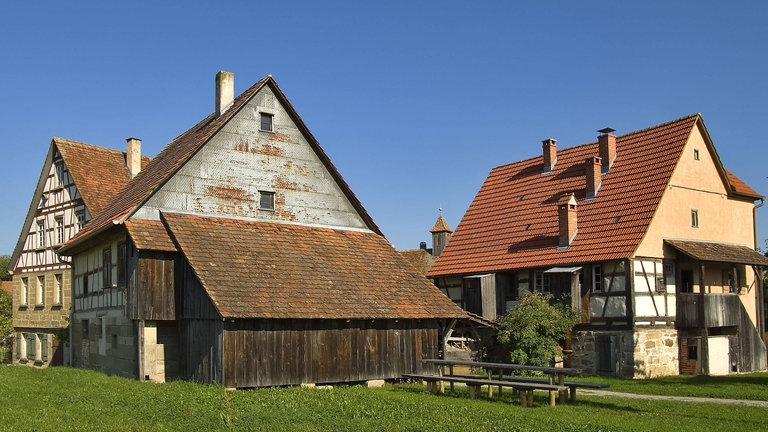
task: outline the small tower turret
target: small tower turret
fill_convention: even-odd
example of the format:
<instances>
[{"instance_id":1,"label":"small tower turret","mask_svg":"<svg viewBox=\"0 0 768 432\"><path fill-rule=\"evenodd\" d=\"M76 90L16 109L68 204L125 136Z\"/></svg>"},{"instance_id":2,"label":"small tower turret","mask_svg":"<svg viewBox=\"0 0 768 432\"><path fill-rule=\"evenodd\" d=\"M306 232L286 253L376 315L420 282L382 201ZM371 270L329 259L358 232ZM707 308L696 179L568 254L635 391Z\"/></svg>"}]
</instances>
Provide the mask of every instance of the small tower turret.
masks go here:
<instances>
[{"instance_id":1,"label":"small tower turret","mask_svg":"<svg viewBox=\"0 0 768 432\"><path fill-rule=\"evenodd\" d=\"M432 248L432 256L438 257L442 252L449 240L453 232L446 222L442 215L442 208L440 209L440 214L435 224L431 230L433 247Z\"/></svg>"}]
</instances>

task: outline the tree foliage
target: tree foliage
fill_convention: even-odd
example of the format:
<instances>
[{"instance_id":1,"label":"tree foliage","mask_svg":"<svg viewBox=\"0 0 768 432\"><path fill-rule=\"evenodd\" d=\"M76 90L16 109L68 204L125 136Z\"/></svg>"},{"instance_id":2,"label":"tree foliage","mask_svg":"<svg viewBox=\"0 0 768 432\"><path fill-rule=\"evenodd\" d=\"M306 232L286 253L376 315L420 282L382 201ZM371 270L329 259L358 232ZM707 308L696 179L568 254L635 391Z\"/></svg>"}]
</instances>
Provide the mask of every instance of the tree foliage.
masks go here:
<instances>
[{"instance_id":1,"label":"tree foliage","mask_svg":"<svg viewBox=\"0 0 768 432\"><path fill-rule=\"evenodd\" d=\"M8 268L10 265L10 255L0 255L0 281L8 281L12 280L12 275L8 272Z\"/></svg>"},{"instance_id":2,"label":"tree foliage","mask_svg":"<svg viewBox=\"0 0 768 432\"><path fill-rule=\"evenodd\" d=\"M512 363L542 366L549 366L555 357L560 354L559 343L579 320L579 313L567 305L559 303L551 304L552 297L550 294L534 293L527 293L520 300L517 306L499 320L500 327L497 337L498 341L510 349L510 359Z\"/></svg>"},{"instance_id":3,"label":"tree foliage","mask_svg":"<svg viewBox=\"0 0 768 432\"><path fill-rule=\"evenodd\" d=\"M10 358L10 352L13 336L12 313L12 295L2 290L0 290L0 362L7 362Z\"/></svg>"}]
</instances>

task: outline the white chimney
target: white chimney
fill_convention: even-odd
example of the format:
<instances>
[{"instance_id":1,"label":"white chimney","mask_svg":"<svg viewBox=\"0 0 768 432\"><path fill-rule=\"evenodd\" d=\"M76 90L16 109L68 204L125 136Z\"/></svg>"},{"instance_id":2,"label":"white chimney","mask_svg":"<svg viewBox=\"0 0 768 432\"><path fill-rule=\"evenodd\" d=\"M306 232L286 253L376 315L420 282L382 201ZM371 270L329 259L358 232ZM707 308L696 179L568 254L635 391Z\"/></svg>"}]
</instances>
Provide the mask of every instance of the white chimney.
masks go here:
<instances>
[{"instance_id":1,"label":"white chimney","mask_svg":"<svg viewBox=\"0 0 768 432\"><path fill-rule=\"evenodd\" d=\"M133 179L141 170L141 140L136 138L130 138L126 139L126 143L127 141L126 150L126 164L130 175Z\"/></svg>"},{"instance_id":2,"label":"white chimney","mask_svg":"<svg viewBox=\"0 0 768 432\"><path fill-rule=\"evenodd\" d=\"M234 73L221 70L216 75L216 94L215 107L216 115L219 116L227 110L232 105L234 98Z\"/></svg>"}]
</instances>

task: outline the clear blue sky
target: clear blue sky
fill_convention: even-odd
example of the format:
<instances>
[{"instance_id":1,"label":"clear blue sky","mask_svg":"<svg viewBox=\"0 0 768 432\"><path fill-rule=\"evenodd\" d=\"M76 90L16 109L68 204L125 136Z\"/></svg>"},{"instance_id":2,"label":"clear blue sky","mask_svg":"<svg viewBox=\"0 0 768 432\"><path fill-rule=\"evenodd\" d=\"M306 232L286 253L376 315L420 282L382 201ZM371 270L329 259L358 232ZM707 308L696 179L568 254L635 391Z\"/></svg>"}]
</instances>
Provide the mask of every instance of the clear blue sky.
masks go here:
<instances>
[{"instance_id":1,"label":"clear blue sky","mask_svg":"<svg viewBox=\"0 0 768 432\"><path fill-rule=\"evenodd\" d=\"M296 2L33 2L4 3L0 13L0 139L1 150L0 255L13 251L52 135L124 150L126 137L141 137L145 154L155 156L168 141L214 110L214 74L221 69L234 72L237 94L265 75L271 73L388 239L399 249L415 248L426 240L441 206L448 222L454 229L491 168L541 154L541 139L556 137L560 149L595 140L599 128L610 126L622 134L701 111L724 165L762 194L768 194L765 127L768 120L768 2L678 1L441 2L402 1ZM768 206L759 211L760 247L768 235Z\"/></svg>"}]
</instances>

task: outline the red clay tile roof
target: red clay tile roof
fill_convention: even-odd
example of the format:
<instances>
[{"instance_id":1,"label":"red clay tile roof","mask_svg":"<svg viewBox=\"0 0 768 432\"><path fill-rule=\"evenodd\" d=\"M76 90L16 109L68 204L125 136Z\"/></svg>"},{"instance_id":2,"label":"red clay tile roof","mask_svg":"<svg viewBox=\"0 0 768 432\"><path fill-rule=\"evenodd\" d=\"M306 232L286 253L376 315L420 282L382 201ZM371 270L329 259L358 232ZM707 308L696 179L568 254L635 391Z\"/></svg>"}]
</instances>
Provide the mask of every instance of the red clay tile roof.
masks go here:
<instances>
[{"instance_id":1,"label":"red clay tile roof","mask_svg":"<svg viewBox=\"0 0 768 432\"><path fill-rule=\"evenodd\" d=\"M725 173L733 193L751 198L759 199L763 199L765 197L753 189L737 177L732 173L726 169Z\"/></svg>"},{"instance_id":2,"label":"red clay tile roof","mask_svg":"<svg viewBox=\"0 0 768 432\"><path fill-rule=\"evenodd\" d=\"M599 154L597 142L559 150L555 167L551 174L543 175L542 156L493 168L460 223L447 246L430 271L429 276L456 275L556 265L578 264L631 257L644 235L691 131L700 119L698 114L653 127L617 137L617 157L607 176L602 176L602 184L595 199L586 201L585 159ZM567 249L558 249L558 200L567 192L574 192L578 203L578 234Z\"/></svg>"},{"instance_id":3,"label":"red clay tile roof","mask_svg":"<svg viewBox=\"0 0 768 432\"><path fill-rule=\"evenodd\" d=\"M697 260L713 262L758 265L764 266L768 265L768 257L762 255L747 246L718 243L713 242L697 241L671 240L667 239L665 242L681 252Z\"/></svg>"},{"instance_id":4,"label":"red clay tile roof","mask_svg":"<svg viewBox=\"0 0 768 432\"><path fill-rule=\"evenodd\" d=\"M417 249L413 250L407 250L397 251L407 261L422 275L426 275L434 263L436 259L432 254L423 249Z\"/></svg>"},{"instance_id":5,"label":"red clay tile roof","mask_svg":"<svg viewBox=\"0 0 768 432\"><path fill-rule=\"evenodd\" d=\"M13 282L11 281L2 281L2 285L1 289L11 294L13 293Z\"/></svg>"},{"instance_id":6,"label":"red clay tile roof","mask_svg":"<svg viewBox=\"0 0 768 432\"><path fill-rule=\"evenodd\" d=\"M441 215L440 214L433 228L429 231L432 233L443 232L448 232L452 233L454 231L450 229L450 228L445 220Z\"/></svg>"},{"instance_id":7,"label":"red clay tile roof","mask_svg":"<svg viewBox=\"0 0 768 432\"><path fill-rule=\"evenodd\" d=\"M162 150L106 207L104 211L91 220L81 232L62 247L59 252L63 254L69 253L75 246L91 236L95 235L128 217L160 187L172 177L192 156L242 108L246 105L259 90L268 85L284 104L293 119L306 136L310 145L326 166L333 177L371 230L380 234L380 230L370 217L297 113L271 76L263 78L234 99L232 106L219 116L213 113L185 132L177 137Z\"/></svg>"},{"instance_id":8,"label":"red clay tile roof","mask_svg":"<svg viewBox=\"0 0 768 432\"><path fill-rule=\"evenodd\" d=\"M125 222L128 233L137 249L142 250L146 250L170 252L176 252L177 250L166 229L162 222L158 220L146 220L132 219Z\"/></svg>"},{"instance_id":9,"label":"red clay tile roof","mask_svg":"<svg viewBox=\"0 0 768 432\"><path fill-rule=\"evenodd\" d=\"M101 147L58 137L53 137L52 142L60 153L67 168L91 215L95 215L105 208L110 200L130 181L130 175L126 165L125 152ZM141 161L144 167L152 159L145 156Z\"/></svg>"},{"instance_id":10,"label":"red clay tile roof","mask_svg":"<svg viewBox=\"0 0 768 432\"><path fill-rule=\"evenodd\" d=\"M382 319L465 318L465 314L433 285L411 268L382 236L374 233L283 224L186 215L163 212L161 216L175 242L224 318Z\"/></svg>"}]
</instances>

